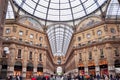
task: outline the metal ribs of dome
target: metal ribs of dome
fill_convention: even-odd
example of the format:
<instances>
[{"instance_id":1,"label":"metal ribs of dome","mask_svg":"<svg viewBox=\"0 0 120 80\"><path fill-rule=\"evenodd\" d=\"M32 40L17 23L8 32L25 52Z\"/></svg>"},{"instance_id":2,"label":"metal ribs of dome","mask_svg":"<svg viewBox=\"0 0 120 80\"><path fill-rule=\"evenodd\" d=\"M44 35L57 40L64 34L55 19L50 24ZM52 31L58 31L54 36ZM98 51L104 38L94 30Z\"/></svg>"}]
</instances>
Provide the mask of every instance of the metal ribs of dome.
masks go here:
<instances>
[{"instance_id":1,"label":"metal ribs of dome","mask_svg":"<svg viewBox=\"0 0 120 80\"><path fill-rule=\"evenodd\" d=\"M97 10L107 2L109 0L13 0L13 1L15 4L19 9L20 10L22 10L28 13L29 14L41 19L42 19L46 21L55 21L59 22L64 21L73 21L84 17L92 13Z\"/></svg>"}]
</instances>

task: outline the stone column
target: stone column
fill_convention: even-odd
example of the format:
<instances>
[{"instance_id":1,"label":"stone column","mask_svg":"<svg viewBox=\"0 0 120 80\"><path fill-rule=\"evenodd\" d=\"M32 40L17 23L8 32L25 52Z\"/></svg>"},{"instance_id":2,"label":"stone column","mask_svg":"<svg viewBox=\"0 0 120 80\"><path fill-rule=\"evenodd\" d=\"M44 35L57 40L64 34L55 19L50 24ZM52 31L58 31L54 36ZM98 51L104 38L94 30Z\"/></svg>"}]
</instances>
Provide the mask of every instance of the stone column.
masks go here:
<instances>
[{"instance_id":1,"label":"stone column","mask_svg":"<svg viewBox=\"0 0 120 80\"><path fill-rule=\"evenodd\" d=\"M97 74L95 75L100 74L100 68L97 64L95 67L96 73Z\"/></svg>"},{"instance_id":2,"label":"stone column","mask_svg":"<svg viewBox=\"0 0 120 80\"><path fill-rule=\"evenodd\" d=\"M14 75L14 65L9 65L7 69L7 76L12 75Z\"/></svg>"},{"instance_id":3,"label":"stone column","mask_svg":"<svg viewBox=\"0 0 120 80\"><path fill-rule=\"evenodd\" d=\"M6 14L8 2L8 0L0 0L0 55L2 51L1 52L2 46L2 41L3 29L5 21ZM1 67L2 65L0 63L0 74L1 72ZM1 62L1 57L3 56L0 56L0 60Z\"/></svg>"},{"instance_id":4,"label":"stone column","mask_svg":"<svg viewBox=\"0 0 120 80\"><path fill-rule=\"evenodd\" d=\"M10 47L10 53L8 54L8 58L7 63L8 61L8 66L7 71L8 71L7 75L13 75L14 73L14 64L16 51L16 45L15 44L11 44Z\"/></svg>"},{"instance_id":5,"label":"stone column","mask_svg":"<svg viewBox=\"0 0 120 80\"><path fill-rule=\"evenodd\" d=\"M95 67L96 75L99 74L100 74L100 70L99 63L99 57L96 46L94 49L94 57L95 55L94 59L95 63Z\"/></svg>"},{"instance_id":6,"label":"stone column","mask_svg":"<svg viewBox=\"0 0 120 80\"><path fill-rule=\"evenodd\" d=\"M113 59L112 47L110 45L106 47L107 57L108 64L108 68L109 76L110 74L115 75L115 71Z\"/></svg>"},{"instance_id":7,"label":"stone column","mask_svg":"<svg viewBox=\"0 0 120 80\"><path fill-rule=\"evenodd\" d=\"M37 73L37 67L39 54L38 50L36 49L34 53L34 64L33 75L35 75L36 77Z\"/></svg>"},{"instance_id":8,"label":"stone column","mask_svg":"<svg viewBox=\"0 0 120 80\"><path fill-rule=\"evenodd\" d=\"M33 71L33 75L37 76L37 67L34 67Z\"/></svg>"},{"instance_id":9,"label":"stone column","mask_svg":"<svg viewBox=\"0 0 120 80\"><path fill-rule=\"evenodd\" d=\"M26 79L26 65L23 65L22 72L22 78L25 79Z\"/></svg>"},{"instance_id":10,"label":"stone column","mask_svg":"<svg viewBox=\"0 0 120 80\"><path fill-rule=\"evenodd\" d=\"M75 71L78 72L79 71L78 69L79 65L78 67L79 63L79 54L78 56L77 51L74 51L74 55L75 63Z\"/></svg>"},{"instance_id":11,"label":"stone column","mask_svg":"<svg viewBox=\"0 0 120 80\"><path fill-rule=\"evenodd\" d=\"M88 75L88 67L85 67L84 70L86 75Z\"/></svg>"},{"instance_id":12,"label":"stone column","mask_svg":"<svg viewBox=\"0 0 120 80\"><path fill-rule=\"evenodd\" d=\"M27 66L27 60L28 56L27 58L28 54L28 48L26 46L24 49L24 55L22 55L23 60L22 73L23 80L26 79Z\"/></svg>"}]
</instances>

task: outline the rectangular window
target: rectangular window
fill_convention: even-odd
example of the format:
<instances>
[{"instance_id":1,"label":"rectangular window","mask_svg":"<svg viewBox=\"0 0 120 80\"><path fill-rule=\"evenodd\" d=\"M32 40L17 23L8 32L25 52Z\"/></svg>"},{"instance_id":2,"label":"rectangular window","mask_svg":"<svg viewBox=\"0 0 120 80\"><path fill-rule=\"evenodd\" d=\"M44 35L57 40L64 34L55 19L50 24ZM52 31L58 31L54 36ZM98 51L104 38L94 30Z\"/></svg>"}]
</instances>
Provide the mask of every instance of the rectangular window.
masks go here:
<instances>
[{"instance_id":1,"label":"rectangular window","mask_svg":"<svg viewBox=\"0 0 120 80\"><path fill-rule=\"evenodd\" d=\"M22 38L19 38L19 41L22 41Z\"/></svg>"},{"instance_id":2,"label":"rectangular window","mask_svg":"<svg viewBox=\"0 0 120 80\"><path fill-rule=\"evenodd\" d=\"M6 51L4 49L2 56L2 57L6 57Z\"/></svg>"},{"instance_id":3,"label":"rectangular window","mask_svg":"<svg viewBox=\"0 0 120 80\"><path fill-rule=\"evenodd\" d=\"M22 50L20 49L18 49L18 56L16 57L21 58L21 54Z\"/></svg>"},{"instance_id":4,"label":"rectangular window","mask_svg":"<svg viewBox=\"0 0 120 80\"><path fill-rule=\"evenodd\" d=\"M33 43L33 41L28 42L30 43L31 46Z\"/></svg>"},{"instance_id":5,"label":"rectangular window","mask_svg":"<svg viewBox=\"0 0 120 80\"><path fill-rule=\"evenodd\" d=\"M116 57L119 56L119 51L117 47L114 51Z\"/></svg>"},{"instance_id":6,"label":"rectangular window","mask_svg":"<svg viewBox=\"0 0 120 80\"><path fill-rule=\"evenodd\" d=\"M42 47L42 44L40 44L40 47Z\"/></svg>"},{"instance_id":7,"label":"rectangular window","mask_svg":"<svg viewBox=\"0 0 120 80\"><path fill-rule=\"evenodd\" d=\"M34 37L33 34L30 34L30 38L32 39Z\"/></svg>"},{"instance_id":8,"label":"rectangular window","mask_svg":"<svg viewBox=\"0 0 120 80\"><path fill-rule=\"evenodd\" d=\"M100 58L104 58L104 56L103 49L100 49Z\"/></svg>"},{"instance_id":9,"label":"rectangular window","mask_svg":"<svg viewBox=\"0 0 120 80\"><path fill-rule=\"evenodd\" d=\"M78 37L78 41L81 41L81 37Z\"/></svg>"},{"instance_id":10,"label":"rectangular window","mask_svg":"<svg viewBox=\"0 0 120 80\"><path fill-rule=\"evenodd\" d=\"M82 61L82 55L83 54L79 53L79 61Z\"/></svg>"},{"instance_id":11,"label":"rectangular window","mask_svg":"<svg viewBox=\"0 0 120 80\"><path fill-rule=\"evenodd\" d=\"M32 60L32 52L30 50L29 56L29 60Z\"/></svg>"},{"instance_id":12,"label":"rectangular window","mask_svg":"<svg viewBox=\"0 0 120 80\"><path fill-rule=\"evenodd\" d=\"M42 61L42 54L39 54L39 61Z\"/></svg>"},{"instance_id":13,"label":"rectangular window","mask_svg":"<svg viewBox=\"0 0 120 80\"><path fill-rule=\"evenodd\" d=\"M10 29L8 27L6 30L6 34L9 34L10 33Z\"/></svg>"},{"instance_id":14,"label":"rectangular window","mask_svg":"<svg viewBox=\"0 0 120 80\"><path fill-rule=\"evenodd\" d=\"M19 35L22 36L23 35L23 31L19 31Z\"/></svg>"},{"instance_id":15,"label":"rectangular window","mask_svg":"<svg viewBox=\"0 0 120 80\"><path fill-rule=\"evenodd\" d=\"M93 59L92 58L92 52L90 50L89 55L89 60Z\"/></svg>"},{"instance_id":16,"label":"rectangular window","mask_svg":"<svg viewBox=\"0 0 120 80\"><path fill-rule=\"evenodd\" d=\"M39 37L39 39L41 42L43 38L41 37Z\"/></svg>"}]
</instances>

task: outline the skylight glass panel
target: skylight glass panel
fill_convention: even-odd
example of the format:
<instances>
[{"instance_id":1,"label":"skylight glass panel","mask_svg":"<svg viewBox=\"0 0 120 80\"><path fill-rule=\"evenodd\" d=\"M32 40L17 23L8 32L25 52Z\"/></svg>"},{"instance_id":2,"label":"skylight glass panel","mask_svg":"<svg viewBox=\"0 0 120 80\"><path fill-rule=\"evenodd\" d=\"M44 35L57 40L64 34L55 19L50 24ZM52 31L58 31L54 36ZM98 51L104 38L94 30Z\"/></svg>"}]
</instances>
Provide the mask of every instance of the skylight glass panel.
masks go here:
<instances>
[{"instance_id":1,"label":"skylight glass panel","mask_svg":"<svg viewBox=\"0 0 120 80\"><path fill-rule=\"evenodd\" d=\"M34 9L36 5L36 3L30 0L26 0L26 2L25 3Z\"/></svg>"},{"instance_id":2,"label":"skylight glass panel","mask_svg":"<svg viewBox=\"0 0 120 80\"><path fill-rule=\"evenodd\" d=\"M39 17L39 15L42 19L46 19L46 14L41 13L37 11L35 11L34 15Z\"/></svg>"},{"instance_id":3,"label":"skylight glass panel","mask_svg":"<svg viewBox=\"0 0 120 80\"><path fill-rule=\"evenodd\" d=\"M71 6L74 7L78 5L81 5L80 0L73 0L75 1L71 2Z\"/></svg>"},{"instance_id":4,"label":"skylight glass panel","mask_svg":"<svg viewBox=\"0 0 120 80\"><path fill-rule=\"evenodd\" d=\"M84 4L85 9L86 8L91 7L91 5L95 4L95 1L93 0L87 0ZM94 11L94 8L93 9Z\"/></svg>"},{"instance_id":5,"label":"skylight glass panel","mask_svg":"<svg viewBox=\"0 0 120 80\"><path fill-rule=\"evenodd\" d=\"M28 5L26 4L27 5L23 5L24 10L30 13L31 14L32 14L34 10Z\"/></svg>"},{"instance_id":6,"label":"skylight glass panel","mask_svg":"<svg viewBox=\"0 0 120 80\"><path fill-rule=\"evenodd\" d=\"M51 3L50 6L50 10L51 8L54 9L59 9L59 8L58 4L55 4Z\"/></svg>"},{"instance_id":7,"label":"skylight glass panel","mask_svg":"<svg viewBox=\"0 0 120 80\"><path fill-rule=\"evenodd\" d=\"M94 9L97 9L97 5L95 4L92 5L86 9L86 10L88 14L92 12L90 11L94 11Z\"/></svg>"},{"instance_id":8,"label":"skylight glass panel","mask_svg":"<svg viewBox=\"0 0 120 80\"><path fill-rule=\"evenodd\" d=\"M44 0L40 0L38 4L40 6L41 5L45 7L48 7L48 3L50 3Z\"/></svg>"},{"instance_id":9,"label":"skylight glass panel","mask_svg":"<svg viewBox=\"0 0 120 80\"><path fill-rule=\"evenodd\" d=\"M14 14L13 9L10 2L8 2L7 12L6 15L6 19L14 19Z\"/></svg>"},{"instance_id":10,"label":"skylight glass panel","mask_svg":"<svg viewBox=\"0 0 120 80\"><path fill-rule=\"evenodd\" d=\"M97 8L103 5L107 0L97 0L97 2L94 1L96 0L14 0L14 4L15 2L19 8L20 7L27 12L33 15L34 16L38 17L38 18L46 20L46 19L52 21L70 21L78 19L88 15L88 14L83 14L86 13L86 10L89 14L91 13L96 10L97 10ZM42 15L42 14L46 14L47 15Z\"/></svg>"}]
</instances>

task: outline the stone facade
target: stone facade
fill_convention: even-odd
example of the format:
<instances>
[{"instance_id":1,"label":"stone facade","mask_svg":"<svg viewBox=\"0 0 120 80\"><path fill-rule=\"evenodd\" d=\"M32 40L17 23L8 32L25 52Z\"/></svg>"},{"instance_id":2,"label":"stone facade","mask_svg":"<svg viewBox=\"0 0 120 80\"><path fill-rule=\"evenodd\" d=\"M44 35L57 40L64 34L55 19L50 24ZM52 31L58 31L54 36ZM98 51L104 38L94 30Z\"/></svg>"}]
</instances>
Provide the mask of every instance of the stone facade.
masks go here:
<instances>
[{"instance_id":1,"label":"stone facade","mask_svg":"<svg viewBox=\"0 0 120 80\"><path fill-rule=\"evenodd\" d=\"M92 18L89 19L89 18L82 21L81 22L78 27L77 30L77 31L74 35L74 36L71 41L71 45L66 56L68 56L66 60L66 72L67 74L69 70L69 73L76 73L72 70L77 69L78 69L78 73L81 74L90 74L94 75L98 74L102 75L106 74L108 75L118 73L114 70L116 70L116 68L120 67L119 60L120 62L120 39L119 41L120 37L119 26L120 24L117 24L112 21L106 21L104 22L97 18L98 19ZM85 28L81 28L84 26L82 25L83 23ZM70 65L75 65L74 67ZM88 24L89 22L89 25L84 25L87 24ZM93 19L96 19L94 20L93 22ZM115 62L118 61L118 63ZM97 22L97 24L95 23ZM90 24L91 22L91 26ZM92 23L91 21L92 20Z\"/></svg>"},{"instance_id":2,"label":"stone facade","mask_svg":"<svg viewBox=\"0 0 120 80\"><path fill-rule=\"evenodd\" d=\"M1 58L2 69L1 73L3 74L2 77L4 77L10 75L22 75L23 78L31 78L32 75L42 75L43 73L46 74L53 74L54 70L53 62L52 58L52 54L50 52L48 40L46 35L47 34L42 31L31 27L33 26L28 26L18 23L17 23L12 20L8 21L6 21L6 25L4 26L3 39L3 46L1 51L2 53L0 58Z\"/></svg>"}]
</instances>

